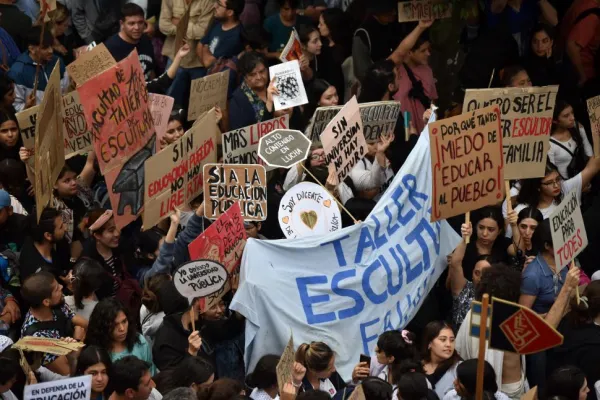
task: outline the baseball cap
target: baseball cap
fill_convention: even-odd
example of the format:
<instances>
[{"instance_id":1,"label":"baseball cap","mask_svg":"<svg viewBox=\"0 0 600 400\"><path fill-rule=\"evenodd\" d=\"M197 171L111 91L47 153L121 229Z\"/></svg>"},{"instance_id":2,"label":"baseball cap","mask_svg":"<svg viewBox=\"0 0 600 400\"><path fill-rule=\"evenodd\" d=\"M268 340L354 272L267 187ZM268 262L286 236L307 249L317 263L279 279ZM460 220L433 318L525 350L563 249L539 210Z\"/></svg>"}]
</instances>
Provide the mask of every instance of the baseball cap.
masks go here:
<instances>
[{"instance_id":1,"label":"baseball cap","mask_svg":"<svg viewBox=\"0 0 600 400\"><path fill-rule=\"evenodd\" d=\"M0 209L11 206L11 199L9 193L3 189L0 189Z\"/></svg>"}]
</instances>

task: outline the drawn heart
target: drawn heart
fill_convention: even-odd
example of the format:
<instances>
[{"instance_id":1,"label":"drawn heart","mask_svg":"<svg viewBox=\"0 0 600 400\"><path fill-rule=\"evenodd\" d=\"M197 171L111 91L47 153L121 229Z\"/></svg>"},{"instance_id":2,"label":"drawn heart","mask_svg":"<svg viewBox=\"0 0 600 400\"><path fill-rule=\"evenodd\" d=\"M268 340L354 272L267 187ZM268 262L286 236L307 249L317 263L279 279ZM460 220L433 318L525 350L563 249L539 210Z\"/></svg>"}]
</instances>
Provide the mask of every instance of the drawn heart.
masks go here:
<instances>
[{"instance_id":1,"label":"drawn heart","mask_svg":"<svg viewBox=\"0 0 600 400\"><path fill-rule=\"evenodd\" d=\"M331 200L325 200L324 202L323 200L323 205L328 208L331 206Z\"/></svg>"},{"instance_id":2,"label":"drawn heart","mask_svg":"<svg viewBox=\"0 0 600 400\"><path fill-rule=\"evenodd\" d=\"M301 219L304 224L312 230L316 226L318 218L318 217L317 213L313 210L314 211L308 211L310 212L305 211L300 214Z\"/></svg>"},{"instance_id":3,"label":"drawn heart","mask_svg":"<svg viewBox=\"0 0 600 400\"><path fill-rule=\"evenodd\" d=\"M282 218L283 223L288 224L289 220L289 217L287 216Z\"/></svg>"}]
</instances>

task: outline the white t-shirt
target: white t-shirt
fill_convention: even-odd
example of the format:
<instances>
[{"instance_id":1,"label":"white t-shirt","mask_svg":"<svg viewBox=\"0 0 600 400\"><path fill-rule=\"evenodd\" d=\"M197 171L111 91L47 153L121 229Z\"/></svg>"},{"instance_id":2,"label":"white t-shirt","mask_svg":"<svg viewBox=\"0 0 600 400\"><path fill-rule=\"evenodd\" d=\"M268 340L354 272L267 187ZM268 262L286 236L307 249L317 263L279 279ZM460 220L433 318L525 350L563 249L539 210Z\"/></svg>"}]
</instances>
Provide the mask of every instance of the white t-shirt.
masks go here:
<instances>
[{"instance_id":1,"label":"white t-shirt","mask_svg":"<svg viewBox=\"0 0 600 400\"><path fill-rule=\"evenodd\" d=\"M572 178L568 180L561 182L561 189L563 196L569 193L574 190L576 191L576 195L580 204L581 204L582 182L582 177L580 172L579 174ZM555 201L549 206L545 208L537 208L542 214L544 219L547 219L557 207L560 204ZM530 206L526 204L519 204L513 209L518 213L522 210ZM506 199L502 205L502 212L505 219L507 216L507 210ZM512 237L512 230L509 224L506 230L506 237Z\"/></svg>"},{"instance_id":2,"label":"white t-shirt","mask_svg":"<svg viewBox=\"0 0 600 400\"><path fill-rule=\"evenodd\" d=\"M98 302L97 300L86 299L82 299L82 303L84 307L81 309L76 307L75 303L74 296L65 296L65 301L70 308L78 315L83 318L89 321L91 314L95 307Z\"/></svg>"},{"instance_id":3,"label":"white t-shirt","mask_svg":"<svg viewBox=\"0 0 600 400\"><path fill-rule=\"evenodd\" d=\"M27 212L18 199L11 195L10 194L11 206L13 210L13 213L15 213L27 216L28 214Z\"/></svg>"},{"instance_id":4,"label":"white t-shirt","mask_svg":"<svg viewBox=\"0 0 600 400\"><path fill-rule=\"evenodd\" d=\"M555 140L570 150L571 153L574 153L577 146L576 141L572 138L565 142L553 138L550 141L550 148L548 154L549 160L558 168L559 172L562 177L568 177L567 168L573 158L570 153L552 141ZM579 134L581 138L584 152L588 157L593 157L593 149L588 140L586 133L581 125L579 128Z\"/></svg>"}]
</instances>

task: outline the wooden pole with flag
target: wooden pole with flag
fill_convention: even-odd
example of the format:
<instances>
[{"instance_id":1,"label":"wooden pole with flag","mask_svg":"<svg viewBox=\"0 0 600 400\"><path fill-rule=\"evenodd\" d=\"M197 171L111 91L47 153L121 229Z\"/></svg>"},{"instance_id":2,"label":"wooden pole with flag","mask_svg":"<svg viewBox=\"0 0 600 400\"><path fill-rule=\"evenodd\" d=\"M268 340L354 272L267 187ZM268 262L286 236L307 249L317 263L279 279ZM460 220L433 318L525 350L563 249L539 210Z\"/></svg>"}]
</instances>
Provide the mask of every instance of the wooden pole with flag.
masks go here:
<instances>
[{"instance_id":1,"label":"wooden pole with flag","mask_svg":"<svg viewBox=\"0 0 600 400\"><path fill-rule=\"evenodd\" d=\"M485 362L486 340L488 326L487 319L488 321L489 298L489 294L484 294L482 300L481 312L480 317L479 345L476 384L476 400L482 400L483 396L484 370Z\"/></svg>"},{"instance_id":2,"label":"wooden pole with flag","mask_svg":"<svg viewBox=\"0 0 600 400\"><path fill-rule=\"evenodd\" d=\"M466 212L465 215L465 224L468 225L470 224L470 212ZM465 243L468 244L470 243L470 236L469 236L465 238Z\"/></svg>"}]
</instances>

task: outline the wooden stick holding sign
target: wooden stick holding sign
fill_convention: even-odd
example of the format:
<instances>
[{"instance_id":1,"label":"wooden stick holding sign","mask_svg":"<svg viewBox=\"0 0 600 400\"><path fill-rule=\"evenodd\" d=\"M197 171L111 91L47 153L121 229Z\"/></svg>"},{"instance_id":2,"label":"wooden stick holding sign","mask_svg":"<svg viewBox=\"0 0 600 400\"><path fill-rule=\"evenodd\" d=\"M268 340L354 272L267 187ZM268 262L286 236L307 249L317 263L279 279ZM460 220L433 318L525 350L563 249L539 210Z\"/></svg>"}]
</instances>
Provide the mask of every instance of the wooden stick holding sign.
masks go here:
<instances>
[{"instance_id":1,"label":"wooden stick holding sign","mask_svg":"<svg viewBox=\"0 0 600 400\"><path fill-rule=\"evenodd\" d=\"M487 327L489 303L489 295L484 293L482 300L479 337L479 342L478 361L477 368L476 391L476 400L482 400L483 394L483 384L485 361L486 343Z\"/></svg>"},{"instance_id":2,"label":"wooden stick holding sign","mask_svg":"<svg viewBox=\"0 0 600 400\"><path fill-rule=\"evenodd\" d=\"M41 4L40 18L41 24L41 28L39 44L39 48L41 49L45 33L45 28L46 24L44 23L49 7L46 1L42 1ZM32 94L35 99L39 81L39 74L41 67L41 63L37 62L36 65L36 70L33 88Z\"/></svg>"},{"instance_id":3,"label":"wooden stick holding sign","mask_svg":"<svg viewBox=\"0 0 600 400\"><path fill-rule=\"evenodd\" d=\"M580 298L579 285L577 285L576 288L576 302L579 307L580 304ZM573 259L571 262L571 268L575 268L576 267L575 262Z\"/></svg>"},{"instance_id":4,"label":"wooden stick holding sign","mask_svg":"<svg viewBox=\"0 0 600 400\"><path fill-rule=\"evenodd\" d=\"M470 224L470 211L469 211L465 213L465 224L468 225ZM467 236L465 239L465 243L468 244L470 243L470 236Z\"/></svg>"},{"instance_id":5,"label":"wooden stick holding sign","mask_svg":"<svg viewBox=\"0 0 600 400\"><path fill-rule=\"evenodd\" d=\"M310 172L302 163L301 165L305 172L311 176L315 181L318 184L322 187L323 187L325 191L331 195L331 196L336 202L347 214L353 221L355 224L358 223L358 219L357 221L353 216L344 206L339 200L336 195L332 193Z\"/></svg>"}]
</instances>

